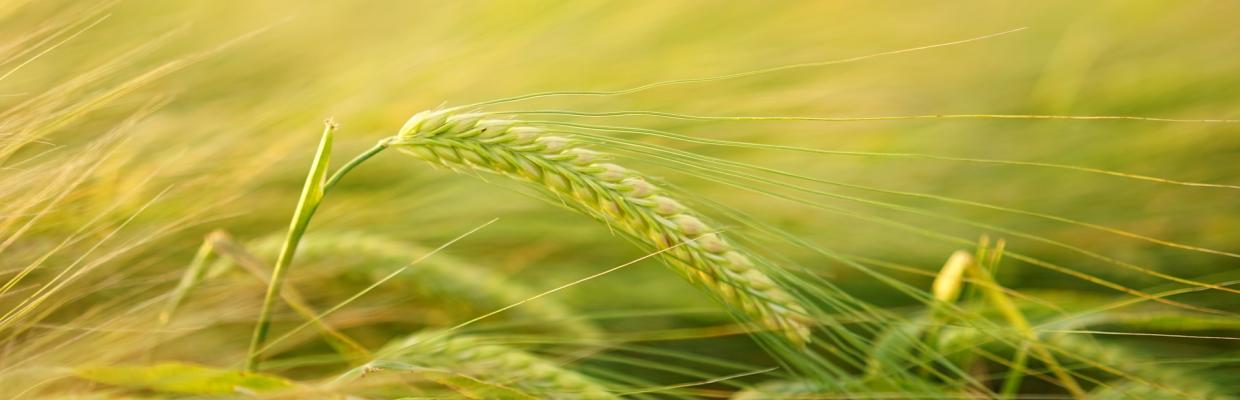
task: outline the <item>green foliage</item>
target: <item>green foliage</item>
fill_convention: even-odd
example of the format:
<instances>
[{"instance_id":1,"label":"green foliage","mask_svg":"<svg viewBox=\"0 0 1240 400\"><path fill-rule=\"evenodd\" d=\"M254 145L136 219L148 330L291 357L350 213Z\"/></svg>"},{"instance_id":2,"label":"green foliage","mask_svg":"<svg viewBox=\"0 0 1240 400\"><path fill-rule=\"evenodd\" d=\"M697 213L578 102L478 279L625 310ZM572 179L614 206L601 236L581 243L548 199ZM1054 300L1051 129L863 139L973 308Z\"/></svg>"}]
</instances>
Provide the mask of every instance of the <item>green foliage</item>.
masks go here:
<instances>
[{"instance_id":1,"label":"green foliage","mask_svg":"<svg viewBox=\"0 0 1240 400\"><path fill-rule=\"evenodd\" d=\"M168 394L189 394L206 395L239 394L273 392L293 388L294 384L286 379L270 375L238 371L217 369L198 365L179 363L162 363L148 366L94 366L77 368L74 373L81 378L109 385Z\"/></svg>"},{"instance_id":2,"label":"green foliage","mask_svg":"<svg viewBox=\"0 0 1240 400\"><path fill-rule=\"evenodd\" d=\"M1044 1L997 5L990 2L569 2L553 0L367 3L221 0L208 2L0 0L0 398L636 398L945 398L1228 399L1240 393L1236 356L1240 165L1235 20L1240 4L1225 2ZM937 270L944 256L973 246L983 234L1007 240L1005 265L982 253L980 270ZM688 261L675 268L726 301L718 304L646 260L656 249ZM382 150L395 141L406 150L479 179L463 179ZM225 250L201 239L217 229L255 242ZM609 160L570 165L585 147L606 153ZM227 261L252 251L243 273L220 274ZM520 124L479 139L478 122ZM330 115L343 124L319 136L319 122ZM672 207L669 216L641 213L650 204ZM254 374L201 366L240 366L247 360ZM603 225L573 218L572 209L602 219ZM477 171L501 171L528 184Z\"/></svg>"},{"instance_id":3,"label":"green foliage","mask_svg":"<svg viewBox=\"0 0 1240 400\"><path fill-rule=\"evenodd\" d=\"M325 124L324 131L314 159L312 163L291 221L287 236L280 253L276 261L252 338L245 367L247 371L253 371L257 369L260 353L264 348L266 337L270 328L273 307L284 285L288 270L299 242L310 222L324 194L333 140L333 133L336 128L335 123L328 120Z\"/></svg>"}]
</instances>

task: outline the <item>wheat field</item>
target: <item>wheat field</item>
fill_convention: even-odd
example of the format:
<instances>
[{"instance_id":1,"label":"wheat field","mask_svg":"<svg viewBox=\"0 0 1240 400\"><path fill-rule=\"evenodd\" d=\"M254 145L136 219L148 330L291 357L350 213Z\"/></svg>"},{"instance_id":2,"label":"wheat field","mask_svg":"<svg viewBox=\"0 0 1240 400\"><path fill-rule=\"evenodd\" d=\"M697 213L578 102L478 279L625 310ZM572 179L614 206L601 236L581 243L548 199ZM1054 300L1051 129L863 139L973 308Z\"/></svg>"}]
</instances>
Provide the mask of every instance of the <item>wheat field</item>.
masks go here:
<instances>
[{"instance_id":1,"label":"wheat field","mask_svg":"<svg viewBox=\"0 0 1240 400\"><path fill-rule=\"evenodd\" d=\"M1240 4L1222 1L1071 2L589 1L60 1L0 0L0 399L200 399L1232 399L1240 396L1240 29L1234 23Z\"/></svg>"}]
</instances>

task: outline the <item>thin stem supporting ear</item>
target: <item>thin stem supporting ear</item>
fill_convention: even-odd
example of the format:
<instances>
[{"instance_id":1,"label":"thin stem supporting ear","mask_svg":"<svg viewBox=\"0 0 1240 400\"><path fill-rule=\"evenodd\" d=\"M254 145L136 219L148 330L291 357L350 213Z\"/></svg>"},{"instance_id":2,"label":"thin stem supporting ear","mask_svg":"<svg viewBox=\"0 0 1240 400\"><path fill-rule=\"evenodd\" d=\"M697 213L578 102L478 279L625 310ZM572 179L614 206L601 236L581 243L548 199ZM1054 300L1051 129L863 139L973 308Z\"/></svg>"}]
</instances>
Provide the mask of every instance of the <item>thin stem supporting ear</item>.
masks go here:
<instances>
[{"instance_id":1,"label":"thin stem supporting ear","mask_svg":"<svg viewBox=\"0 0 1240 400\"><path fill-rule=\"evenodd\" d=\"M257 369L259 361L259 354L269 332L273 308L286 278L288 268L291 263L299 242L326 192L351 170L387 147L387 141L382 141L347 163L328 179L327 172L336 124L329 119L325 124L324 131L315 158L312 163L297 206L294 213L286 239L277 258L250 345L244 369L251 372Z\"/></svg>"},{"instance_id":2,"label":"thin stem supporting ear","mask_svg":"<svg viewBox=\"0 0 1240 400\"><path fill-rule=\"evenodd\" d=\"M963 251L955 252L934 281L934 294L937 301L936 306L953 302L960 296L960 289L966 276L972 279L975 287L998 313L1020 334L1024 341L1019 349L1013 368L1005 379L1002 398L1010 398L1019 389L1020 381L1019 374L1023 373L1027 355L1031 352L1037 358L1045 363L1061 384L1071 395L1074 399L1081 400L1086 398L1085 392L1068 371L1061 366L1051 352L1041 344L1032 326L1020 311L1018 307L1004 292L1003 287L993 278L992 271L1003 254L1004 243L1001 239L994 249L987 248L988 239L983 236L976 258Z\"/></svg>"}]
</instances>

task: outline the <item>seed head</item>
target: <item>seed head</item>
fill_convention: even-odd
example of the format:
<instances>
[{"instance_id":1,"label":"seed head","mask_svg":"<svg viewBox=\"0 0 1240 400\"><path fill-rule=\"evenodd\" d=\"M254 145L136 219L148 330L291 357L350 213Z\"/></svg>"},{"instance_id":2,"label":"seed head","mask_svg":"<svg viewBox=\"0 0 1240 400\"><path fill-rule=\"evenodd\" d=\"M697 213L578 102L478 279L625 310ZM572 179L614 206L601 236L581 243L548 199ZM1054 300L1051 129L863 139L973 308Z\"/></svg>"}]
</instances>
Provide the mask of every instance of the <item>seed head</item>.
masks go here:
<instances>
[{"instance_id":1,"label":"seed head","mask_svg":"<svg viewBox=\"0 0 1240 400\"><path fill-rule=\"evenodd\" d=\"M440 110L419 113L409 120L392 143L394 147L428 161L455 169L470 168L500 174L538 185L563 200L576 203L578 209L621 232L646 243L654 250L664 250L663 259L684 277L713 292L718 298L798 344L803 344L811 338L805 308L791 295L756 267L747 253L732 244L689 208L665 194L635 171L607 161L606 154L580 147L582 143L571 138L550 133L538 126L511 120L484 119L472 114L456 115Z\"/></svg>"}]
</instances>

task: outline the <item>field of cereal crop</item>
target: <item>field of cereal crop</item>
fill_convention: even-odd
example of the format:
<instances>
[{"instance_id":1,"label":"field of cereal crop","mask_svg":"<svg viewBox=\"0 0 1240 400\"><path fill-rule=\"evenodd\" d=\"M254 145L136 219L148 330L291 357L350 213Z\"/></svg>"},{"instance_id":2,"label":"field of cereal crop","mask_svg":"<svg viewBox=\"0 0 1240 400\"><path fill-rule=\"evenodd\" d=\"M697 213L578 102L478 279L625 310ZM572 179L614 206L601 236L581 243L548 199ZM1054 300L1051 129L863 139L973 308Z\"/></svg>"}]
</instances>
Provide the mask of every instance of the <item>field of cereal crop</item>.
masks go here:
<instances>
[{"instance_id":1,"label":"field of cereal crop","mask_svg":"<svg viewBox=\"0 0 1240 400\"><path fill-rule=\"evenodd\" d=\"M1221 1L1070 2L600 1L0 1L0 399L322 398L343 399L1222 399L1240 398L1240 31L1234 24L1240 5Z\"/></svg>"}]
</instances>

